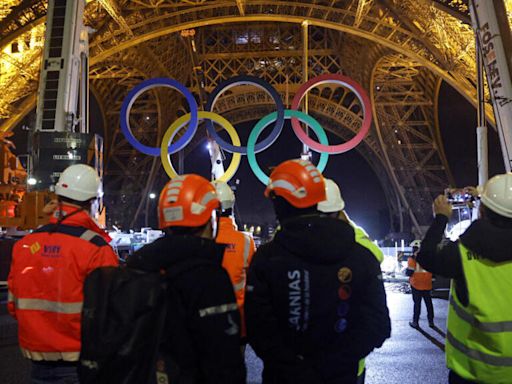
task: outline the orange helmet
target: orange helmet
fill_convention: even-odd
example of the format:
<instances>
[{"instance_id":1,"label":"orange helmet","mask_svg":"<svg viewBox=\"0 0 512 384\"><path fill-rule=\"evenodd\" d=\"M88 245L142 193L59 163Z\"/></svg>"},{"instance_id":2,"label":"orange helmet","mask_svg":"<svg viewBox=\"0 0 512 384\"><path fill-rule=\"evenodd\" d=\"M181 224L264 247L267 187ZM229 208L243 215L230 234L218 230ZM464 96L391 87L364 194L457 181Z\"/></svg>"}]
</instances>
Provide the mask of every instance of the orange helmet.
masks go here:
<instances>
[{"instance_id":1,"label":"orange helmet","mask_svg":"<svg viewBox=\"0 0 512 384\"><path fill-rule=\"evenodd\" d=\"M213 211L220 206L220 202L216 193L215 188L209 181L201 176L194 174L189 174L177 177L171 180L166 184L161 192L159 200L159 225L161 229L169 227L183 226L188 227L198 227L206 224L211 217Z\"/></svg>"},{"instance_id":2,"label":"orange helmet","mask_svg":"<svg viewBox=\"0 0 512 384\"><path fill-rule=\"evenodd\" d=\"M277 195L283 197L288 203L297 208L305 208L313 206L326 199L325 183L322 175L312 163L306 160L298 159L285 161L277 166L272 172L265 193L267 198L272 190Z\"/></svg>"}]
</instances>

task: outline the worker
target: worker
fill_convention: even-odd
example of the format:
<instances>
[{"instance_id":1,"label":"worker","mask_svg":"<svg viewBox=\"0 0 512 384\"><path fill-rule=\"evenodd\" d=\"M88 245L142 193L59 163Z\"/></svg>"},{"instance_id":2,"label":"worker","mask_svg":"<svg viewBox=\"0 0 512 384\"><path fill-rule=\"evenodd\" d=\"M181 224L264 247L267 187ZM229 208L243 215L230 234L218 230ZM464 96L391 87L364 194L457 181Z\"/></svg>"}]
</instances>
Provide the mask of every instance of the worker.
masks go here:
<instances>
[{"instance_id":1,"label":"worker","mask_svg":"<svg viewBox=\"0 0 512 384\"><path fill-rule=\"evenodd\" d=\"M355 241L369 250L380 264L384 259L384 255L382 251L371 239L367 232L353 221L350 218L345 210L345 203L343 199L338 185L331 179L324 178L326 189L326 200L318 203L317 207L319 211L340 219L351 225L355 232Z\"/></svg>"},{"instance_id":2,"label":"worker","mask_svg":"<svg viewBox=\"0 0 512 384\"><path fill-rule=\"evenodd\" d=\"M215 211L220 205L214 186L207 180L199 175L189 174L176 177L165 185L160 195L158 208L160 229L164 230L164 236L145 246L128 258L127 267L150 271L172 270L175 274L178 269L183 271L169 283L179 299L181 305L172 307L164 332L166 336L162 342L162 358L157 365L162 370L156 374L161 382L182 383L215 383L240 384L245 383L245 370L244 361L240 352L240 317L231 282L227 273L221 266L225 246L215 243L217 224Z\"/></svg>"},{"instance_id":3,"label":"worker","mask_svg":"<svg viewBox=\"0 0 512 384\"><path fill-rule=\"evenodd\" d=\"M390 336L390 322L379 264L370 251L355 242L354 229L346 222L321 214L317 209L317 204L326 198L325 183L322 175L309 161L299 159L282 162L272 172L264 195L272 201L281 229L270 242L259 247L249 268L245 306L248 339L255 352L263 361L263 384L357 383L358 361L380 345Z\"/></svg>"},{"instance_id":4,"label":"worker","mask_svg":"<svg viewBox=\"0 0 512 384\"><path fill-rule=\"evenodd\" d=\"M370 238L366 231L351 220L345 210L345 202L341 195L338 185L331 179L324 178L326 190L326 199L317 205L317 210L332 217L337 218L351 225L355 232L355 241L370 251L379 263L382 263L384 256L382 251ZM364 358L359 361L358 370L358 379L357 384L364 384L366 369L365 359Z\"/></svg>"},{"instance_id":5,"label":"worker","mask_svg":"<svg viewBox=\"0 0 512 384\"><path fill-rule=\"evenodd\" d=\"M421 312L421 306L422 298L427 309L427 316L429 327L434 328L434 310L431 297L432 287L432 273L431 273L424 269L416 259L421 245L421 240L414 240L410 245L413 251L412 255L408 257L408 266L406 270L406 275L409 276L409 281L411 288L414 306L413 313L413 319L409 323L409 325L414 328L419 328L419 320Z\"/></svg>"},{"instance_id":6,"label":"worker","mask_svg":"<svg viewBox=\"0 0 512 384\"><path fill-rule=\"evenodd\" d=\"M31 375L33 383L78 383L77 369L80 349L80 321L83 298L82 286L85 278L93 269L104 266L118 266L117 256L109 244L110 239L106 233L98 227L88 212L92 204L99 194L100 180L95 169L82 163L69 166L61 175L54 189L58 199L58 206L51 217L49 224L41 227L17 242L13 250L13 258L8 279L8 310L18 321L19 344L23 355L32 361L32 370Z\"/></svg>"},{"instance_id":7,"label":"worker","mask_svg":"<svg viewBox=\"0 0 512 384\"><path fill-rule=\"evenodd\" d=\"M452 213L452 206L445 195L441 195L436 198L433 205L435 217L423 240L417 259L426 270L452 279L447 327L446 350L446 359L449 370L449 383L454 384L470 383L493 384L512 384L512 294L512 225L512 172L492 177L484 186L479 205L479 218L472 223L457 241L452 241L440 246L446 225ZM471 194L474 188L466 188Z\"/></svg>"},{"instance_id":8,"label":"worker","mask_svg":"<svg viewBox=\"0 0 512 384\"><path fill-rule=\"evenodd\" d=\"M245 350L246 340L246 333L243 306L244 302L247 271L255 251L255 246L253 238L247 234L237 230L233 217L233 210L235 202L235 196L231 188L226 182L215 180L213 183L216 189L217 195L220 201L220 215L218 231L216 239L216 243L226 245L223 257L222 266L229 274L237 302L241 317L241 336L242 350Z\"/></svg>"}]
</instances>

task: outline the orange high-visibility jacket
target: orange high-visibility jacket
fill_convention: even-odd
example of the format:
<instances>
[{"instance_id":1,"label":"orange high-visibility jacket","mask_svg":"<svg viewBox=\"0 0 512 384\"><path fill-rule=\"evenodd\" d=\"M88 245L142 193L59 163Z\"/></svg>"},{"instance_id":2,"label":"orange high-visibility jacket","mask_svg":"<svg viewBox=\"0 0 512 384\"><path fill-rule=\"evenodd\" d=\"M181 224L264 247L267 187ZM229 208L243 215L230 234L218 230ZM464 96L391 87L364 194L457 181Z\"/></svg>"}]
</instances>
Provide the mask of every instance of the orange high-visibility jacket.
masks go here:
<instances>
[{"instance_id":1,"label":"orange high-visibility jacket","mask_svg":"<svg viewBox=\"0 0 512 384\"><path fill-rule=\"evenodd\" d=\"M410 277L409 280L412 287L418 290L432 290L432 274L421 267L421 265L412 257L408 257L408 269L414 272Z\"/></svg>"},{"instance_id":2,"label":"orange high-visibility jacket","mask_svg":"<svg viewBox=\"0 0 512 384\"><path fill-rule=\"evenodd\" d=\"M221 217L219 221L219 227L216 242L220 244L225 244L226 246L224 253L222 265L229 275L232 283L240 312L242 325L241 336L245 337L245 326L243 306L244 302L246 279L246 274L255 250L255 245L252 237L240 231L236 230L231 218L227 217Z\"/></svg>"},{"instance_id":3,"label":"orange high-visibility jacket","mask_svg":"<svg viewBox=\"0 0 512 384\"><path fill-rule=\"evenodd\" d=\"M18 241L14 246L12 262L8 282L8 310L18 321L19 344L23 355L33 360L55 360L78 361L80 349L80 324L83 295L82 287L86 275L96 268L104 266L118 266L118 258L108 243L108 236L99 228L85 211L73 212L79 209L73 206L63 205L61 210L69 216L56 226L57 219L53 217L49 224L42 227Z\"/></svg>"}]
</instances>

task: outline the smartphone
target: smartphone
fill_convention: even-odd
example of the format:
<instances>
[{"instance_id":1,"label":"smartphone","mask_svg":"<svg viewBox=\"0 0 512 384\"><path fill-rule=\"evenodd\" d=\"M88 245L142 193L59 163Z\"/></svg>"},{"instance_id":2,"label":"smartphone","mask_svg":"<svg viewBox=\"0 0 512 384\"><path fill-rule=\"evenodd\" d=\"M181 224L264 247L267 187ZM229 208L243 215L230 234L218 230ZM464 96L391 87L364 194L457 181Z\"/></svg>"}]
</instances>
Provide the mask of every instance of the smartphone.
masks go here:
<instances>
[{"instance_id":1,"label":"smartphone","mask_svg":"<svg viewBox=\"0 0 512 384\"><path fill-rule=\"evenodd\" d=\"M445 189L444 194L450 203L465 203L473 201L473 196L465 191L464 189L449 188Z\"/></svg>"}]
</instances>

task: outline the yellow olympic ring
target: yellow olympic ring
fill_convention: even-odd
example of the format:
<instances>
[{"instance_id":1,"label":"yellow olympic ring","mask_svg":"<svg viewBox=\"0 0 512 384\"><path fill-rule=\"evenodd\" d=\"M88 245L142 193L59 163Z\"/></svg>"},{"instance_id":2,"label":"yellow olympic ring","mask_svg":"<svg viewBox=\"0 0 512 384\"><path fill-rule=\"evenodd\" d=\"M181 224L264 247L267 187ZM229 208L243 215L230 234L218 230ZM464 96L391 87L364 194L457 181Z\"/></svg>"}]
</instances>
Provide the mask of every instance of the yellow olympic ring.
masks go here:
<instances>
[{"instance_id":1,"label":"yellow olympic ring","mask_svg":"<svg viewBox=\"0 0 512 384\"><path fill-rule=\"evenodd\" d=\"M162 164L168 176L172 179L178 176L178 174L172 164L169 154L168 145L178 131L186 125L190 119L191 114L189 112L172 123L167 130L162 140L161 151L160 150ZM231 139L233 145L237 146L241 145L240 139L234 126L227 120L221 116L213 112L199 111L197 116L201 120L208 119L219 124L224 129L227 131ZM230 165L225 172L219 179L221 181L228 182L235 174L241 162L241 153L233 153Z\"/></svg>"}]
</instances>

